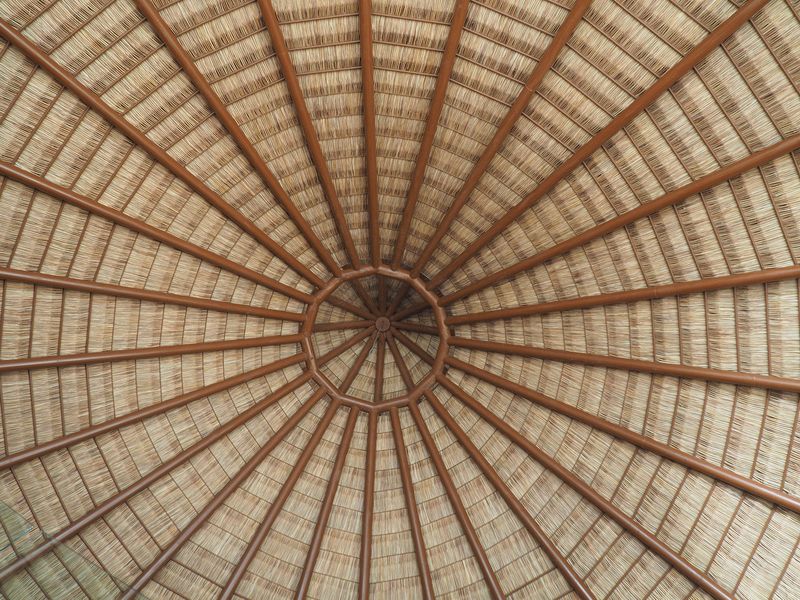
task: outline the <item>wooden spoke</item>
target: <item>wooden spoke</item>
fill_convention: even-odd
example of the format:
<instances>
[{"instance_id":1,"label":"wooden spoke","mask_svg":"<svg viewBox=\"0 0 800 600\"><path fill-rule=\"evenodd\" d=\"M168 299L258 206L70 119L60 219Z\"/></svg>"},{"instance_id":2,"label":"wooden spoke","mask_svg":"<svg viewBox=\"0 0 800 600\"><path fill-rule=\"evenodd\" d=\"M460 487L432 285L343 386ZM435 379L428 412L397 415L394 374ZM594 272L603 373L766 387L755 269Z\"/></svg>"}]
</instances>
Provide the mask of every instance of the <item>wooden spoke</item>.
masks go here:
<instances>
[{"instance_id":1,"label":"wooden spoke","mask_svg":"<svg viewBox=\"0 0 800 600\"><path fill-rule=\"evenodd\" d=\"M315 323L313 327L313 332L319 332L343 330L356 329L371 327L375 324L373 320L351 320L349 321L345 321L325 323Z\"/></svg>"},{"instance_id":2,"label":"wooden spoke","mask_svg":"<svg viewBox=\"0 0 800 600\"><path fill-rule=\"evenodd\" d=\"M447 359L450 366L511 392L556 412L639 447L674 462L780 506L796 512L800 512L800 499L713 464L705 460L683 452L672 447L613 423L568 404L546 396L484 370L456 359ZM457 386L444 375L436 379L455 395Z\"/></svg>"},{"instance_id":3,"label":"wooden spoke","mask_svg":"<svg viewBox=\"0 0 800 600\"><path fill-rule=\"evenodd\" d=\"M392 314L392 322L400 321L424 311L425 310L430 308L429 304L423 301L408 307L402 311L398 312Z\"/></svg>"},{"instance_id":4,"label":"wooden spoke","mask_svg":"<svg viewBox=\"0 0 800 600\"><path fill-rule=\"evenodd\" d=\"M326 298L325 302L362 318L365 319L374 321L375 315L368 311L351 303L331 295Z\"/></svg>"},{"instance_id":5,"label":"wooden spoke","mask_svg":"<svg viewBox=\"0 0 800 600\"><path fill-rule=\"evenodd\" d=\"M373 331L371 336L367 343L364 346L339 387L340 391L344 394L346 394L363 366L373 346L378 335L377 331Z\"/></svg>"},{"instance_id":6,"label":"wooden spoke","mask_svg":"<svg viewBox=\"0 0 800 600\"><path fill-rule=\"evenodd\" d=\"M393 357L402 379L408 391L412 390L414 386L413 378L401 354L391 331L389 331L385 337L388 346Z\"/></svg>"},{"instance_id":7,"label":"wooden spoke","mask_svg":"<svg viewBox=\"0 0 800 600\"><path fill-rule=\"evenodd\" d=\"M282 508L306 467L308 462L341 405L338 401L332 400L329 406L311 438L306 444L297 462L290 473L250 541L231 574L220 595L220 600L229 600L233 595L241 580L258 551L262 545ZM317 393L323 395L322 388Z\"/></svg>"},{"instance_id":8,"label":"wooden spoke","mask_svg":"<svg viewBox=\"0 0 800 600\"><path fill-rule=\"evenodd\" d=\"M136 144L145 150L154 160L162 165L219 211L291 268L317 286L323 285L322 281L278 243L271 239L261 228L251 221L195 176L178 161L169 155L143 132L126 120L124 116L112 108L96 94L83 84L73 75L57 63L43 50L5 21L0 18L0 35L11 43L41 68L48 72L56 81L76 95L81 101L99 114Z\"/></svg>"},{"instance_id":9,"label":"wooden spoke","mask_svg":"<svg viewBox=\"0 0 800 600\"><path fill-rule=\"evenodd\" d=\"M299 313L269 309L263 307L196 297L103 283L35 272L0 267L0 280L74 291L132 299L142 301L182 306L206 310L248 315L284 321L302 322L305 318L303 313Z\"/></svg>"},{"instance_id":10,"label":"wooden spoke","mask_svg":"<svg viewBox=\"0 0 800 600\"><path fill-rule=\"evenodd\" d=\"M303 419L323 395L321 391L317 391L297 410L275 434L265 443L226 484L220 491L215 493L212 498L192 520L187 527L182 530L148 567L144 569L123 595L121 600L133 600L156 573L168 563L188 540L199 530L232 493L238 489L253 472L279 444Z\"/></svg>"},{"instance_id":11,"label":"wooden spoke","mask_svg":"<svg viewBox=\"0 0 800 600\"><path fill-rule=\"evenodd\" d=\"M478 447L471 440L432 392L427 392L426 397L434 410L439 416L470 457L478 466L484 475L498 492L523 525L542 548L548 556L553 564L572 587L573 591L583 600L594 600L595 597L584 581L576 572L526 508L497 473Z\"/></svg>"},{"instance_id":12,"label":"wooden spoke","mask_svg":"<svg viewBox=\"0 0 800 600\"><path fill-rule=\"evenodd\" d=\"M289 217L328 269L335 275L339 275L341 271L328 250L320 240L261 156L208 81L185 50L171 29L150 0L136 0L137 7L142 13L170 51L172 55L201 94L240 149L260 178L286 212Z\"/></svg>"},{"instance_id":13,"label":"wooden spoke","mask_svg":"<svg viewBox=\"0 0 800 600\"><path fill-rule=\"evenodd\" d=\"M351 280L350 283L356 293L372 315L377 315L379 311L377 306L369 294L364 289L360 281L356 280Z\"/></svg>"},{"instance_id":14,"label":"wooden spoke","mask_svg":"<svg viewBox=\"0 0 800 600\"><path fill-rule=\"evenodd\" d=\"M750 0L707 36L642 94L613 119L598 133L555 170L518 204L510 210L436 275L431 279L431 288L437 287L458 268L479 251L510 224L548 193L554 189L556 185L613 136L620 131L663 93L695 66L765 5L769 0Z\"/></svg>"},{"instance_id":15,"label":"wooden spoke","mask_svg":"<svg viewBox=\"0 0 800 600\"><path fill-rule=\"evenodd\" d=\"M432 600L434 596L432 580L427 556L427 552L421 528L414 489L401 425L397 408L393 408L389 410L396 452L411 532L412 540L414 547L422 595L425 600Z\"/></svg>"},{"instance_id":16,"label":"wooden spoke","mask_svg":"<svg viewBox=\"0 0 800 600\"><path fill-rule=\"evenodd\" d=\"M800 278L800 264L792 266L704 279L636 289L604 294L600 294L504 309L446 317L446 323L451 326L521 317L540 314L582 309L685 295L782 281ZM408 328L406 323L403 328Z\"/></svg>"},{"instance_id":17,"label":"wooden spoke","mask_svg":"<svg viewBox=\"0 0 800 600\"><path fill-rule=\"evenodd\" d=\"M392 322L392 327L398 330L405 330L437 336L439 335L439 330L434 326L430 326L417 323L400 321Z\"/></svg>"},{"instance_id":18,"label":"wooden spoke","mask_svg":"<svg viewBox=\"0 0 800 600\"><path fill-rule=\"evenodd\" d=\"M426 448L447 495L452 508L458 519L464 534L471 548L482 573L489 592L493 598L500 599L506 598L483 546L460 498L457 490L432 436L420 413L418 406L413 402L409 404L410 412L416 424Z\"/></svg>"},{"instance_id":19,"label":"wooden spoke","mask_svg":"<svg viewBox=\"0 0 800 600\"><path fill-rule=\"evenodd\" d=\"M358 269L361 265L343 209L340 203L311 117L306 105L302 90L275 12L271 0L257 0L274 50L279 63L300 124L309 153L316 168L319 178L345 249L353 267Z\"/></svg>"},{"instance_id":20,"label":"wooden spoke","mask_svg":"<svg viewBox=\"0 0 800 600\"><path fill-rule=\"evenodd\" d=\"M651 551L659 556L690 581L718 600L732 600L732 596L727 591L646 529L634 519L630 517L602 496L589 485L555 460L456 385L451 384L443 375L439 381L455 396L476 413L525 451L535 460L558 477L609 517Z\"/></svg>"},{"instance_id":21,"label":"wooden spoke","mask_svg":"<svg viewBox=\"0 0 800 600\"><path fill-rule=\"evenodd\" d=\"M381 252L378 188L377 145L373 47L372 24L372 0L359 0L359 23L363 105L364 121L365 155L367 182L367 191L369 214L369 228L370 252L373 266L377 267L382 263Z\"/></svg>"},{"instance_id":22,"label":"wooden spoke","mask_svg":"<svg viewBox=\"0 0 800 600\"><path fill-rule=\"evenodd\" d=\"M42 178L16 166L0 161L0 174L85 211L137 232L180 251L191 255L246 279L292 298L308 304L313 301L313 297L294 288L187 241L154 227L139 219L132 217Z\"/></svg>"},{"instance_id":23,"label":"wooden spoke","mask_svg":"<svg viewBox=\"0 0 800 600\"><path fill-rule=\"evenodd\" d=\"M386 281L383 277L378 277L378 306L380 314L385 314L388 309L388 302L387 295L388 293Z\"/></svg>"},{"instance_id":24,"label":"wooden spoke","mask_svg":"<svg viewBox=\"0 0 800 600\"><path fill-rule=\"evenodd\" d=\"M693 195L727 181L739 175L800 148L800 133L752 154L699 179L665 194L657 199L643 204L636 208L587 230L512 266L498 271L443 298L442 303L447 304L476 292L520 272L525 271L601 237L670 206L677 204Z\"/></svg>"},{"instance_id":25,"label":"wooden spoke","mask_svg":"<svg viewBox=\"0 0 800 600\"><path fill-rule=\"evenodd\" d=\"M363 504L360 558L358 593L359 600L368 600L370 593L370 576L371 568L375 478L377 446L377 411L370 411L369 414L365 468ZM382 357L382 348L386 348L382 339L378 341L378 356ZM383 367L383 362L380 357L378 364L382 373ZM378 379L383 380L376 375L376 389L378 386ZM376 401L381 397L376 390Z\"/></svg>"},{"instance_id":26,"label":"wooden spoke","mask_svg":"<svg viewBox=\"0 0 800 600\"><path fill-rule=\"evenodd\" d=\"M449 337L449 343L453 346L489 352L494 352L562 362L568 362L608 368L636 371L683 378L689 378L702 380L800 393L800 379L757 374L676 364L640 360L543 348L537 348L525 345L518 345L456 337Z\"/></svg>"},{"instance_id":27,"label":"wooden spoke","mask_svg":"<svg viewBox=\"0 0 800 600\"><path fill-rule=\"evenodd\" d=\"M362 331L356 335L351 337L345 342L335 347L316 359L319 366L324 365L335 357L340 355L347 350L355 346L368 337L373 334L374 330L371 328Z\"/></svg>"},{"instance_id":28,"label":"wooden spoke","mask_svg":"<svg viewBox=\"0 0 800 600\"><path fill-rule=\"evenodd\" d=\"M406 282L402 282L400 287L388 309L388 314L396 319L402 319L397 314L398 308L411 290L411 286ZM424 306L427 308L427 302Z\"/></svg>"},{"instance_id":29,"label":"wooden spoke","mask_svg":"<svg viewBox=\"0 0 800 600\"><path fill-rule=\"evenodd\" d=\"M435 357L430 354L429 352L422 348L407 336L393 327L391 330L393 336L428 364L433 366L435 362Z\"/></svg>"},{"instance_id":30,"label":"wooden spoke","mask_svg":"<svg viewBox=\"0 0 800 600\"><path fill-rule=\"evenodd\" d=\"M4 456L0 460L0 470L10 468L53 452L98 436L164 413L199 399L207 397L307 360L305 354L299 353L263 366L180 395L165 401L142 408L57 438L30 448Z\"/></svg>"},{"instance_id":31,"label":"wooden spoke","mask_svg":"<svg viewBox=\"0 0 800 600\"><path fill-rule=\"evenodd\" d=\"M157 346L153 347L83 353L76 354L29 357L16 359L0 360L0 373L21 370L64 367L80 365L86 365L127 360L137 360L194 353L209 352L300 343L302 335L296 334L283 336L270 336L188 344Z\"/></svg>"},{"instance_id":32,"label":"wooden spoke","mask_svg":"<svg viewBox=\"0 0 800 600\"><path fill-rule=\"evenodd\" d=\"M571 10L539 60L519 94L507 112L493 137L474 166L462 187L451 203L432 236L428 241L411 272L413 276L418 276L422 271L449 228L469 198L481 178L512 130L515 123L529 103L545 76L551 69L557 57L582 19L584 14L589 7L591 0L576 0Z\"/></svg>"},{"instance_id":33,"label":"wooden spoke","mask_svg":"<svg viewBox=\"0 0 800 600\"><path fill-rule=\"evenodd\" d=\"M0 569L0 582L4 581L56 547L80 532L86 527L119 506L125 503L138 493L144 490L167 474L245 423L288 394L299 388L311 379L311 373L307 372L290 382L244 411L200 440L163 463L135 482L121 490L78 519L48 538L29 552Z\"/></svg>"},{"instance_id":34,"label":"wooden spoke","mask_svg":"<svg viewBox=\"0 0 800 600\"><path fill-rule=\"evenodd\" d=\"M455 61L459 43L468 12L469 0L456 0L449 32L443 52L423 134L409 188L397 237L392 263L393 268L397 268L401 265L411 224L434 141L440 116L444 106L447 88Z\"/></svg>"}]
</instances>

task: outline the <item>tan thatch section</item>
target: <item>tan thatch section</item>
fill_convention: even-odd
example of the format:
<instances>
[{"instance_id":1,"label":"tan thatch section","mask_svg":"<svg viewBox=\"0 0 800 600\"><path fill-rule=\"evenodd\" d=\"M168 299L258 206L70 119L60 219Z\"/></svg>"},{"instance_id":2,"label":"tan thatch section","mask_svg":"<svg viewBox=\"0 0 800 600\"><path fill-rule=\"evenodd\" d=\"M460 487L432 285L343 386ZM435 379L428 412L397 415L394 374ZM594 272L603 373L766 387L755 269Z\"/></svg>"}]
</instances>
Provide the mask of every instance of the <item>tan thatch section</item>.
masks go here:
<instances>
[{"instance_id":1,"label":"tan thatch section","mask_svg":"<svg viewBox=\"0 0 800 600\"><path fill-rule=\"evenodd\" d=\"M1 0L0 22L0 596L7 598L269 598L796 599L800 591L800 1L779 0Z\"/></svg>"}]
</instances>

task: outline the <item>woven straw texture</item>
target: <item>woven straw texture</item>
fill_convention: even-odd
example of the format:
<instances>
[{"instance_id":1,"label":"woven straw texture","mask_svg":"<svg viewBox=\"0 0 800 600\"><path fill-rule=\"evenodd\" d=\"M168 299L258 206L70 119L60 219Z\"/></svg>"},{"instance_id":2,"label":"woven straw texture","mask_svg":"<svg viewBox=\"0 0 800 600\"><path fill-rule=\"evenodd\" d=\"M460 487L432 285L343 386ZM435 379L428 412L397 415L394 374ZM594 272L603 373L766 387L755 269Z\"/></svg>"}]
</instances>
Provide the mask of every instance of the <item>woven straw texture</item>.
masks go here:
<instances>
[{"instance_id":1,"label":"woven straw texture","mask_svg":"<svg viewBox=\"0 0 800 600\"><path fill-rule=\"evenodd\" d=\"M0 0L0 595L7 598L235 598L796 599L800 591L800 0Z\"/></svg>"}]
</instances>

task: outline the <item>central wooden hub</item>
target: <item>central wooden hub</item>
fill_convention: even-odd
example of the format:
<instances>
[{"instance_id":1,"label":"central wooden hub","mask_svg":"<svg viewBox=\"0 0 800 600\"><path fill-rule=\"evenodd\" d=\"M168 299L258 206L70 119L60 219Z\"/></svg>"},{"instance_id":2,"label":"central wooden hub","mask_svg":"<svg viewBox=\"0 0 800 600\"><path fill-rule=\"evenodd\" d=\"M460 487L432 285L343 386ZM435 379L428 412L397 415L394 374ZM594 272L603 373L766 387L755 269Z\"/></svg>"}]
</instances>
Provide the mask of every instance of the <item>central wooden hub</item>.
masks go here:
<instances>
[{"instance_id":1,"label":"central wooden hub","mask_svg":"<svg viewBox=\"0 0 800 600\"><path fill-rule=\"evenodd\" d=\"M390 329L390 320L386 317L382 316L377 318L375 324L376 328L379 332L384 333Z\"/></svg>"}]
</instances>

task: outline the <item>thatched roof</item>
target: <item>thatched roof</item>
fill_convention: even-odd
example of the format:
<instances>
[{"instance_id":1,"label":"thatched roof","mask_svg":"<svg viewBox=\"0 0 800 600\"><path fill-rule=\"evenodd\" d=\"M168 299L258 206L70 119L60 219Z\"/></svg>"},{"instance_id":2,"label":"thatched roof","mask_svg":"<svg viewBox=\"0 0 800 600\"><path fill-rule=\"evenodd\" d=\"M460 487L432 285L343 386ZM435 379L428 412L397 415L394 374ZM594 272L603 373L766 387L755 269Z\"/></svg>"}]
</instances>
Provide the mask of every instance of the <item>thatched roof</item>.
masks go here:
<instances>
[{"instance_id":1,"label":"thatched roof","mask_svg":"<svg viewBox=\"0 0 800 600\"><path fill-rule=\"evenodd\" d=\"M0 595L10 598L469 598L798 598L800 586L800 2L786 0L1 0L0 16Z\"/></svg>"}]
</instances>

